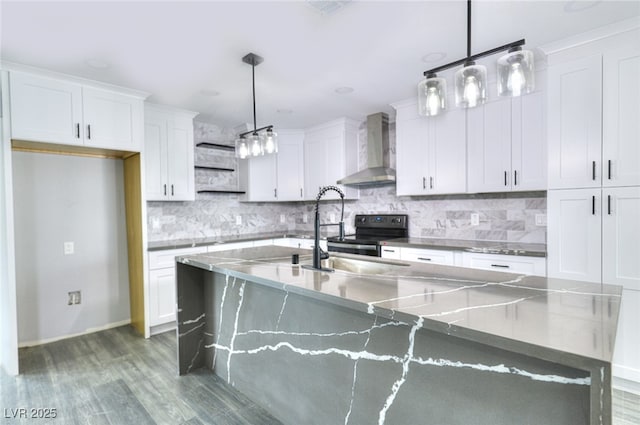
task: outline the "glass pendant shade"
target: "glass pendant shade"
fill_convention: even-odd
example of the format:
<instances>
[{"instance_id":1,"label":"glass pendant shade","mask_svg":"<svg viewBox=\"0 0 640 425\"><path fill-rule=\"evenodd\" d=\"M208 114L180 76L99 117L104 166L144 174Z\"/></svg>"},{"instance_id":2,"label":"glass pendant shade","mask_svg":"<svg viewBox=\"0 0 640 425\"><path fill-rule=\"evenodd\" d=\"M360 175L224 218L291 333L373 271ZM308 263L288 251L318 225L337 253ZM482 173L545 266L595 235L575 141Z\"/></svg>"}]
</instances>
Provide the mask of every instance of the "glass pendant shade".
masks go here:
<instances>
[{"instance_id":1,"label":"glass pendant shade","mask_svg":"<svg viewBox=\"0 0 640 425\"><path fill-rule=\"evenodd\" d=\"M439 78L434 75L430 76L421 81L418 86L418 111L421 116L434 116L446 109L446 80L443 78Z\"/></svg>"},{"instance_id":2,"label":"glass pendant shade","mask_svg":"<svg viewBox=\"0 0 640 425\"><path fill-rule=\"evenodd\" d=\"M235 149L236 157L243 159L247 158L249 155L249 149L247 141L244 137L242 137L235 140Z\"/></svg>"},{"instance_id":3,"label":"glass pendant shade","mask_svg":"<svg viewBox=\"0 0 640 425\"><path fill-rule=\"evenodd\" d=\"M498 96L511 96L515 97L532 92L534 88L534 56L531 51L523 50L516 48L500 58L497 63L498 87Z\"/></svg>"},{"instance_id":4,"label":"glass pendant shade","mask_svg":"<svg viewBox=\"0 0 640 425\"><path fill-rule=\"evenodd\" d=\"M254 157L260 156L264 154L264 152L260 138L260 136L256 133L255 133L248 137L248 143L250 147L250 155Z\"/></svg>"},{"instance_id":5,"label":"glass pendant shade","mask_svg":"<svg viewBox=\"0 0 640 425\"><path fill-rule=\"evenodd\" d=\"M268 129L263 136L262 143L262 147L264 154L270 154L277 153L278 151L277 137L277 133L273 132L272 129Z\"/></svg>"},{"instance_id":6,"label":"glass pendant shade","mask_svg":"<svg viewBox=\"0 0 640 425\"><path fill-rule=\"evenodd\" d=\"M487 78L487 71L485 66L481 65L477 65L473 62L469 62L461 69L455 73L455 96L456 106L466 108L472 108L485 103L487 96L486 92Z\"/></svg>"}]
</instances>

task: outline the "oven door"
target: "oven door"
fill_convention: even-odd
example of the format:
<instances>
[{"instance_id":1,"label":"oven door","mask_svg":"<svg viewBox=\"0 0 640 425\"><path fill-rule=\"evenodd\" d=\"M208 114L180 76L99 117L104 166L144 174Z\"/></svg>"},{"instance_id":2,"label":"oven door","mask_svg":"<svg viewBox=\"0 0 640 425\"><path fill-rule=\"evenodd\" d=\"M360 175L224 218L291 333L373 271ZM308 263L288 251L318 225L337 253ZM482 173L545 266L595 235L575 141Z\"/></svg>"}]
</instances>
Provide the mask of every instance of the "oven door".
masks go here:
<instances>
[{"instance_id":1,"label":"oven door","mask_svg":"<svg viewBox=\"0 0 640 425\"><path fill-rule=\"evenodd\" d=\"M380 256L380 248L378 244L356 243L350 243L340 242L328 240L327 245L328 251L333 252L340 252L344 253L364 255L373 256Z\"/></svg>"}]
</instances>

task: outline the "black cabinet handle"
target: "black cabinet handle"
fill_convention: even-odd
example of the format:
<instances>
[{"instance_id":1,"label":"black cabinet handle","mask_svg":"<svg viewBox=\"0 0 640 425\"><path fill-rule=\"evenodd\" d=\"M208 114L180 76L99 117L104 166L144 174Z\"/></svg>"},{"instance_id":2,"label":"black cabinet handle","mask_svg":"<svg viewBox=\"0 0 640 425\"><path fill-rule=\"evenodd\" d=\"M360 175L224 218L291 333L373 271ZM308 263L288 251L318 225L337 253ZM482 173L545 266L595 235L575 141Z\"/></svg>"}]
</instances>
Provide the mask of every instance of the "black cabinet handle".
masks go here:
<instances>
[{"instance_id":1,"label":"black cabinet handle","mask_svg":"<svg viewBox=\"0 0 640 425\"><path fill-rule=\"evenodd\" d=\"M166 197L167 193L167 185L165 184L163 185L164 189L164 194Z\"/></svg>"},{"instance_id":2,"label":"black cabinet handle","mask_svg":"<svg viewBox=\"0 0 640 425\"><path fill-rule=\"evenodd\" d=\"M592 215L595 215L595 196L592 196Z\"/></svg>"},{"instance_id":3,"label":"black cabinet handle","mask_svg":"<svg viewBox=\"0 0 640 425\"><path fill-rule=\"evenodd\" d=\"M418 260L427 261L432 261L432 259L431 258L419 257L418 256Z\"/></svg>"},{"instance_id":4,"label":"black cabinet handle","mask_svg":"<svg viewBox=\"0 0 640 425\"><path fill-rule=\"evenodd\" d=\"M300 196L302 199L303 195L303 190L304 189L300 188Z\"/></svg>"},{"instance_id":5,"label":"black cabinet handle","mask_svg":"<svg viewBox=\"0 0 640 425\"><path fill-rule=\"evenodd\" d=\"M423 189L426 189L426 177L423 177Z\"/></svg>"},{"instance_id":6,"label":"black cabinet handle","mask_svg":"<svg viewBox=\"0 0 640 425\"><path fill-rule=\"evenodd\" d=\"M274 188L274 198L277 198L277 188Z\"/></svg>"},{"instance_id":7,"label":"black cabinet handle","mask_svg":"<svg viewBox=\"0 0 640 425\"><path fill-rule=\"evenodd\" d=\"M517 186L518 182L517 184L517 170L514 170L514 186Z\"/></svg>"},{"instance_id":8,"label":"black cabinet handle","mask_svg":"<svg viewBox=\"0 0 640 425\"><path fill-rule=\"evenodd\" d=\"M383 249L384 253L385 252L395 253L395 250L389 249Z\"/></svg>"},{"instance_id":9,"label":"black cabinet handle","mask_svg":"<svg viewBox=\"0 0 640 425\"><path fill-rule=\"evenodd\" d=\"M592 180L596 181L596 161L592 161Z\"/></svg>"},{"instance_id":10,"label":"black cabinet handle","mask_svg":"<svg viewBox=\"0 0 640 425\"><path fill-rule=\"evenodd\" d=\"M171 184L171 196L174 196L174 186L175 185Z\"/></svg>"},{"instance_id":11,"label":"black cabinet handle","mask_svg":"<svg viewBox=\"0 0 640 425\"><path fill-rule=\"evenodd\" d=\"M433 177L430 177L430 189L433 189Z\"/></svg>"},{"instance_id":12,"label":"black cabinet handle","mask_svg":"<svg viewBox=\"0 0 640 425\"><path fill-rule=\"evenodd\" d=\"M507 171L504 171L504 185L507 186Z\"/></svg>"},{"instance_id":13,"label":"black cabinet handle","mask_svg":"<svg viewBox=\"0 0 640 425\"><path fill-rule=\"evenodd\" d=\"M608 178L610 181L612 177L611 176L611 160L608 160Z\"/></svg>"},{"instance_id":14,"label":"black cabinet handle","mask_svg":"<svg viewBox=\"0 0 640 425\"><path fill-rule=\"evenodd\" d=\"M611 195L608 195L608 215L611 215Z\"/></svg>"},{"instance_id":15,"label":"black cabinet handle","mask_svg":"<svg viewBox=\"0 0 640 425\"><path fill-rule=\"evenodd\" d=\"M76 138L80 139L80 125L78 122L76 125Z\"/></svg>"},{"instance_id":16,"label":"black cabinet handle","mask_svg":"<svg viewBox=\"0 0 640 425\"><path fill-rule=\"evenodd\" d=\"M509 265L495 264L491 264L491 267L502 268L510 268L510 266Z\"/></svg>"},{"instance_id":17,"label":"black cabinet handle","mask_svg":"<svg viewBox=\"0 0 640 425\"><path fill-rule=\"evenodd\" d=\"M90 139L91 139L91 128L89 123L87 126L87 138Z\"/></svg>"}]
</instances>

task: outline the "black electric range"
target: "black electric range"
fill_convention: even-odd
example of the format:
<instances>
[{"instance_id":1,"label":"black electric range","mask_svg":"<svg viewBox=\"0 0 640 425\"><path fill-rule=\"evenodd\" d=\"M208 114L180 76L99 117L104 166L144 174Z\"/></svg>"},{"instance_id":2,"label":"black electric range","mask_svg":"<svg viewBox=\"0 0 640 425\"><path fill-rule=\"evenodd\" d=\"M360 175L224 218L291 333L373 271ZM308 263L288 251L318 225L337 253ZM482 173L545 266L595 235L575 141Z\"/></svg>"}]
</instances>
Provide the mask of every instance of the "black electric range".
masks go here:
<instances>
[{"instance_id":1,"label":"black electric range","mask_svg":"<svg viewBox=\"0 0 640 425\"><path fill-rule=\"evenodd\" d=\"M327 238L328 251L374 256L381 256L381 241L397 238L408 238L408 215L379 214L367 215L362 214L355 217L355 235L350 235L341 240L339 237L331 237Z\"/></svg>"}]
</instances>

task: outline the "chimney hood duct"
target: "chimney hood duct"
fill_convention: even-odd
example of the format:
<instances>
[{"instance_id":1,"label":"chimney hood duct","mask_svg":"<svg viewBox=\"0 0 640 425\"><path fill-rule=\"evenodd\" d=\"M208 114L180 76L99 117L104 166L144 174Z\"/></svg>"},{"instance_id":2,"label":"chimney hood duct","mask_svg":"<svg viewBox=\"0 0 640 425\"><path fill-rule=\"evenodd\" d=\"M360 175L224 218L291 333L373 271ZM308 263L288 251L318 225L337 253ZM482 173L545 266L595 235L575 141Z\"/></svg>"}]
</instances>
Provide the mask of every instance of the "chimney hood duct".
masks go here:
<instances>
[{"instance_id":1,"label":"chimney hood duct","mask_svg":"<svg viewBox=\"0 0 640 425\"><path fill-rule=\"evenodd\" d=\"M385 162L384 152L389 152L389 133L388 114L381 112L367 116L367 168L343 178L337 181L337 184L356 186L368 186L390 184L394 184L396 180L396 174L395 170L389 167L388 158L388 154Z\"/></svg>"}]
</instances>

